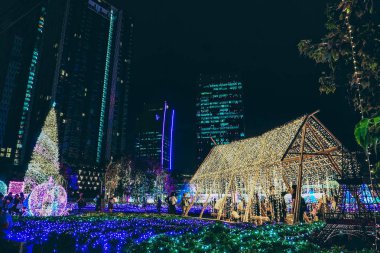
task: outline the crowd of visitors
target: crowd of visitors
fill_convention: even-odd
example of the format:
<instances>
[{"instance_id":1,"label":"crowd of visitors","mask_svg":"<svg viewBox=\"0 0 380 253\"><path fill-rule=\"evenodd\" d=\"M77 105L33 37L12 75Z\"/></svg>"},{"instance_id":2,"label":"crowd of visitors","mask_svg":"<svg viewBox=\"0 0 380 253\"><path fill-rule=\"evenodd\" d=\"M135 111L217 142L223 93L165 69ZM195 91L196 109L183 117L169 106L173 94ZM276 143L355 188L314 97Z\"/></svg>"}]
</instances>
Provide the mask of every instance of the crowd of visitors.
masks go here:
<instances>
[{"instance_id":1,"label":"crowd of visitors","mask_svg":"<svg viewBox=\"0 0 380 253\"><path fill-rule=\"evenodd\" d=\"M269 188L269 194L260 194L256 193L250 201L249 208L246 199L237 200L233 198L235 196L228 196L217 200L214 198L211 202L213 216L219 216L225 220L234 221L243 221L245 216L250 218L248 219L258 225L268 222L275 223L293 223L293 215L295 206L297 186L293 185L288 192L284 192L278 193L273 185ZM299 208L300 212L300 222L310 223L314 221L323 220L324 218L324 214L335 210L336 206L336 198L333 196L329 196L325 191L324 193L317 203L310 203L306 204L305 200L301 195ZM285 198L286 194L290 196L290 203L286 203ZM245 214L249 211L248 215Z\"/></svg>"},{"instance_id":2,"label":"crowd of visitors","mask_svg":"<svg viewBox=\"0 0 380 253\"><path fill-rule=\"evenodd\" d=\"M220 215L221 218L232 221L243 221L244 217L250 217L251 221L259 225L265 222L282 223L286 222L291 223L291 221L286 221L293 216L288 214L293 214L297 188L294 184L288 191L279 193L273 185L269 189L269 193L265 195L256 193L251 200L242 199L238 200L229 195L218 199L213 198L208 202L211 206L211 215L216 216ZM300 204L300 221L309 223L313 221L323 220L324 214L336 209L336 199L325 192L317 202L306 204L305 200L301 197ZM12 215L26 215L27 205L27 200L22 192L18 194L14 194L10 192L6 195L0 194L0 212ZM171 192L165 199L169 214L176 214L176 206L182 209L181 215L187 216L190 208L193 204L188 193L184 193L178 200L176 192ZM104 202L99 193L94 199L96 213L106 209ZM83 209L86 205L86 201L82 192L76 202L78 213L83 212ZM116 201L115 195L103 199L108 202L108 212L113 213ZM154 201L158 213L160 214L162 210L163 202L159 195ZM147 208L147 199L143 197L140 201L143 208ZM290 206L285 200L287 195L291 197ZM249 212L248 216L245 212Z\"/></svg>"},{"instance_id":3,"label":"crowd of visitors","mask_svg":"<svg viewBox=\"0 0 380 253\"><path fill-rule=\"evenodd\" d=\"M12 215L22 215L26 213L26 206L27 204L25 200L24 195L22 192L19 194L15 194L15 195L11 192L8 193L8 194L4 196L1 192L0 195L0 244L5 237L8 232L12 227L13 222L12 219Z\"/></svg>"},{"instance_id":4,"label":"crowd of visitors","mask_svg":"<svg viewBox=\"0 0 380 253\"><path fill-rule=\"evenodd\" d=\"M248 220L258 225L269 222L272 223L292 223L296 197L297 186L293 185L287 192L280 192L276 191L275 187L271 186L267 195L255 193L250 201L243 198L239 200L230 195L217 199L213 198L208 202L211 206L211 215L216 216L220 215L222 219L230 221L242 221L249 216ZM301 197L300 202L300 222L310 223L314 221L323 220L325 214L336 209L336 199L325 192L317 202L306 204L305 199ZM168 214L176 214L176 206L181 207L181 216L187 216L190 208L193 204L188 193L185 193L178 198L176 192L171 192L164 200L168 208ZM105 197L105 200L108 201L108 208L102 207L102 198L98 194L94 200L95 204L95 211L99 212L106 209L111 214L114 210L114 204L117 202L115 196ZM154 204L159 215L162 211L163 201L159 196L154 199ZM82 209L86 204L81 193L77 202L79 213ZM148 208L147 197L140 198L140 206L144 209ZM249 212L247 216L245 212ZM17 207L17 200L15 202Z\"/></svg>"},{"instance_id":5,"label":"crowd of visitors","mask_svg":"<svg viewBox=\"0 0 380 253\"><path fill-rule=\"evenodd\" d=\"M6 194L5 197L1 192L0 195L0 211L3 211L8 213L12 215L22 215L26 212L27 202L22 192L18 194L14 194L10 191L7 196Z\"/></svg>"}]
</instances>

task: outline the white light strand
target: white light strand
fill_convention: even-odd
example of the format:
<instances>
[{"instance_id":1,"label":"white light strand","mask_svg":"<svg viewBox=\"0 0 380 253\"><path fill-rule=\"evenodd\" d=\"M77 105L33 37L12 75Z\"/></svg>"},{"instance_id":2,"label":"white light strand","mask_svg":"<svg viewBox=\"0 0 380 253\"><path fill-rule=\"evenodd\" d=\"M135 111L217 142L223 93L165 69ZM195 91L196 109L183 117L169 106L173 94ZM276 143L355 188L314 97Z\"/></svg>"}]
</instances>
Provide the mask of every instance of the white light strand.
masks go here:
<instances>
[{"instance_id":1,"label":"white light strand","mask_svg":"<svg viewBox=\"0 0 380 253\"><path fill-rule=\"evenodd\" d=\"M358 62L358 59L356 51L356 46L354 42L353 31L352 27L349 21L350 16L351 12L351 7L352 6L348 5L343 10L345 14L345 24L347 28L351 49L352 55L352 59L354 70L353 78L353 82L354 86L356 83L356 88L359 100L358 105L362 120L364 117L363 106L362 104L363 100L360 93L360 87L361 83L360 79L360 74ZM346 0L342 0L342 4L346 4Z\"/></svg>"},{"instance_id":2,"label":"white light strand","mask_svg":"<svg viewBox=\"0 0 380 253\"><path fill-rule=\"evenodd\" d=\"M57 183L62 183L63 180L59 173L59 162L58 139L56 113L53 107L48 114L43 127L33 151L31 160L29 164L24 178L25 184L25 192L30 193L33 189L33 188L42 183L47 181L49 177L53 177Z\"/></svg>"}]
</instances>

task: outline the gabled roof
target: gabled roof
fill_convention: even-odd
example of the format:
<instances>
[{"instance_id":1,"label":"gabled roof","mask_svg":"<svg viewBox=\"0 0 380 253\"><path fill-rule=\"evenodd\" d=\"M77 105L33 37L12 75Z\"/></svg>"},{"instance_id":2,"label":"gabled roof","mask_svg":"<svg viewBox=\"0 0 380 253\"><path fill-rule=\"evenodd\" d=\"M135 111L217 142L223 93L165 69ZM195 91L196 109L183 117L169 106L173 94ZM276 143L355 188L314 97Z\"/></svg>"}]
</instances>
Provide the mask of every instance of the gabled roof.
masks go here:
<instances>
[{"instance_id":1,"label":"gabled roof","mask_svg":"<svg viewBox=\"0 0 380 253\"><path fill-rule=\"evenodd\" d=\"M241 167L268 163L272 163L274 161L280 161L304 120L305 117L301 117L282 126L278 127L259 136L245 139L222 145L214 146L195 174L193 179L200 175L225 172Z\"/></svg>"},{"instance_id":2,"label":"gabled roof","mask_svg":"<svg viewBox=\"0 0 380 253\"><path fill-rule=\"evenodd\" d=\"M300 162L301 144L303 128L305 137L303 154L303 159L305 163L305 170L310 169L314 171L305 172L306 177L308 173L312 173L325 179L324 174L335 177L342 173L340 156L342 149L341 144L323 124L312 114L301 117L256 137L233 142L229 144L215 146L210 152L197 171L191 181L194 184L200 183L204 180L227 180L227 178L233 176L242 178L260 174L266 177L263 181L267 182L271 181L274 173L281 173L283 180L293 182L296 175L299 162Z\"/></svg>"}]
</instances>

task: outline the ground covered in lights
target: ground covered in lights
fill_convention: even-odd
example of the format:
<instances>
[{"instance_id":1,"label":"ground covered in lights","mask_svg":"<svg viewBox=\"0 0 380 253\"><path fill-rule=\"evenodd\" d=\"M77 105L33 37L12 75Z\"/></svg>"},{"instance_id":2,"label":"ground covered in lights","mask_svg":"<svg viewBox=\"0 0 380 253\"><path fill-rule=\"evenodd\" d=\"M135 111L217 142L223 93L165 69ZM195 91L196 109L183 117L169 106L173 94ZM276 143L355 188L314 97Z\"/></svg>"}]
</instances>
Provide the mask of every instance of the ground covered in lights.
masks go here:
<instances>
[{"instance_id":1,"label":"ground covered in lights","mask_svg":"<svg viewBox=\"0 0 380 253\"><path fill-rule=\"evenodd\" d=\"M313 233L323 227L323 223L315 223L311 225L302 224L297 226L271 225L256 227L250 224L233 224L190 218L184 218L177 216L146 214L122 214L89 214L78 216L39 218L25 217L15 221L12 229L6 237L16 246L21 242L25 242L23 248L31 252L309 252L340 252L340 250L324 250L309 240Z\"/></svg>"}]
</instances>

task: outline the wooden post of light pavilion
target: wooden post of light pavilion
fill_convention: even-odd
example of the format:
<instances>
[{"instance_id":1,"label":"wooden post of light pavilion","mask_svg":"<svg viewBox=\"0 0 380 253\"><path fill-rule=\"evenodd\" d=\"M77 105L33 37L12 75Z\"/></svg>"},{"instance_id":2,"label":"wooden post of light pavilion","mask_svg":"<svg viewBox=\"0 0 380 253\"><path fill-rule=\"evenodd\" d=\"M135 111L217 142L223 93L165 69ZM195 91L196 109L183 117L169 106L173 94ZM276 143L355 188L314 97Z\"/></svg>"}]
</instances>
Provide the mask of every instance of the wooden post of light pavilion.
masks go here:
<instances>
[{"instance_id":1,"label":"wooden post of light pavilion","mask_svg":"<svg viewBox=\"0 0 380 253\"><path fill-rule=\"evenodd\" d=\"M302 187L303 169L303 158L306 129L307 124L304 124L302 128L302 135L301 140L300 155L299 168L298 173L297 180L296 197L294 205L293 216L293 224L295 224L299 222L301 214L300 212L301 198Z\"/></svg>"}]
</instances>

